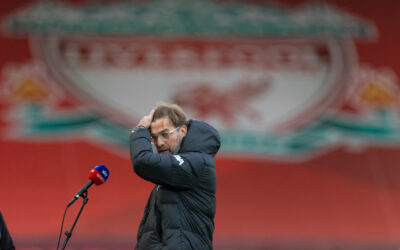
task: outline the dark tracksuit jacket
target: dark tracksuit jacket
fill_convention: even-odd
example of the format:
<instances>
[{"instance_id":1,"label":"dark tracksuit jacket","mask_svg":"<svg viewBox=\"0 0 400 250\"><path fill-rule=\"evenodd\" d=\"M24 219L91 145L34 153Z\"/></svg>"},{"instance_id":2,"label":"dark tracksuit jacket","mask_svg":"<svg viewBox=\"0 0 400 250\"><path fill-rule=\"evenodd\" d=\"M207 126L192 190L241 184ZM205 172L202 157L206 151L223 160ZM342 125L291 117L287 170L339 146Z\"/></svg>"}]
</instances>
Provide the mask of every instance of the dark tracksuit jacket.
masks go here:
<instances>
[{"instance_id":1,"label":"dark tracksuit jacket","mask_svg":"<svg viewBox=\"0 0 400 250\"><path fill-rule=\"evenodd\" d=\"M14 250L15 248L11 237L9 233L4 219L1 212L0 213L0 250Z\"/></svg>"},{"instance_id":2,"label":"dark tracksuit jacket","mask_svg":"<svg viewBox=\"0 0 400 250\"><path fill-rule=\"evenodd\" d=\"M176 154L153 154L150 139L150 134L148 130L143 128L138 128L130 135L130 152L134 171L142 178L156 184L148 200L143 217L138 230L136 249L143 249L147 250L158 249L184 250L193 249L203 250L212 249L212 243L214 227L214 218L216 207L215 193L216 189L216 176L214 156L218 152L220 145L220 137L217 131L211 126L204 122L196 120L190 120L187 125L188 129L187 135L183 138L180 148Z\"/></svg>"}]
</instances>

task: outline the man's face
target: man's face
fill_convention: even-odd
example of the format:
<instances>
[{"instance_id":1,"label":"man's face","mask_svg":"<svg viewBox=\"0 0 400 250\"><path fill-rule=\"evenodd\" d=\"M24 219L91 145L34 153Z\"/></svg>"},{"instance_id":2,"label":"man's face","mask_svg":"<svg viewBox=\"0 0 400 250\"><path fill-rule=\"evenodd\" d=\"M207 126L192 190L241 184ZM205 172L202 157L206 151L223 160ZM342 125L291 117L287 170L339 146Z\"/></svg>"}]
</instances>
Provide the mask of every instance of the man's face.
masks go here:
<instances>
[{"instance_id":1,"label":"man's face","mask_svg":"<svg viewBox=\"0 0 400 250\"><path fill-rule=\"evenodd\" d=\"M153 141L157 149L158 153L174 153L179 147L181 143L182 139L186 134L188 128L184 125L178 128L174 127L171 121L168 117L163 117L152 122L150 126L152 138L154 138Z\"/></svg>"}]
</instances>

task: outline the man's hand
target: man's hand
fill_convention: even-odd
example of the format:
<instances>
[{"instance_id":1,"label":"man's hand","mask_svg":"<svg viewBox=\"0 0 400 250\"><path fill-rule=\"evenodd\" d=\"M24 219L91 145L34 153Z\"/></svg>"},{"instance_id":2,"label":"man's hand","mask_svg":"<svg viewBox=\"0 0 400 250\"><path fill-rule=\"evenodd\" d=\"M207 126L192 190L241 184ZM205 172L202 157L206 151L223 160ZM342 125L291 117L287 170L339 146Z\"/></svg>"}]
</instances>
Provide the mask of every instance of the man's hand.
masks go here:
<instances>
[{"instance_id":1,"label":"man's hand","mask_svg":"<svg viewBox=\"0 0 400 250\"><path fill-rule=\"evenodd\" d=\"M154 109L152 109L149 114L143 117L139 122L137 126L146 127L144 128L149 129L153 116L154 112Z\"/></svg>"}]
</instances>

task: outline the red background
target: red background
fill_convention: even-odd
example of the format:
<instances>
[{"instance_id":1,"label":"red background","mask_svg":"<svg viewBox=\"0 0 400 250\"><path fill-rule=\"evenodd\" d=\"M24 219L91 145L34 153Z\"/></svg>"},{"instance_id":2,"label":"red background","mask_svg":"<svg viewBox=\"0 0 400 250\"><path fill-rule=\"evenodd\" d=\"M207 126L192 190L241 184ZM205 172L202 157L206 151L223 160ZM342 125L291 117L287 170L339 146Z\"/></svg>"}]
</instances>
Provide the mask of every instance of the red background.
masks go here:
<instances>
[{"instance_id":1,"label":"red background","mask_svg":"<svg viewBox=\"0 0 400 250\"><path fill-rule=\"evenodd\" d=\"M230 158L222 154L216 158L218 179L215 243L215 249L315 249L359 249L374 246L378 249L392 249L400 245L400 170L398 165L400 148L390 147L369 147L364 152L352 153L340 148L304 162L280 162L265 160L255 160L250 157ZM112 146L100 142L75 139L70 141L17 141L5 139L4 131L0 130L0 208L4 216L17 248L35 247L52 249L56 246L61 220L65 206L79 188L86 182L89 171L95 165L104 164L110 168L110 177L106 184L89 189L89 202L78 223L71 241L71 246L95 246L111 248L128 248L134 245L138 225L152 184L142 180L133 173L126 148L119 154L111 153L106 149ZM387 67L400 74L399 48L400 36L397 30L400 24L400 1L358 0L330 0L325 2L375 23L379 33L378 39L370 41L355 41L359 62L368 64L374 67ZM27 62L32 58L27 37L10 37L0 34L0 69L8 62ZM0 18L4 17L32 1L15 0L0 2ZM77 203L68 212L64 231L69 228L78 208ZM296 8L307 1L277 1ZM8 104L0 101L0 118L9 109ZM0 129L7 125L6 121L0 119Z\"/></svg>"}]
</instances>

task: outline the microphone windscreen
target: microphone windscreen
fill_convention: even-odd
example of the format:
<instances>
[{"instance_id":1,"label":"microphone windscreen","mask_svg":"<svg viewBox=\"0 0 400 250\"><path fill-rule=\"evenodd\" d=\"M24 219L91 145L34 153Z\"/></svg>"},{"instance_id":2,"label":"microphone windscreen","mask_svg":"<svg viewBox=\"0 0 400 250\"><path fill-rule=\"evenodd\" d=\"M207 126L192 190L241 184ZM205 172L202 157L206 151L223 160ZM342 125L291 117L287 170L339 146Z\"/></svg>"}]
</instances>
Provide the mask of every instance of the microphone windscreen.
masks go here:
<instances>
[{"instance_id":1,"label":"microphone windscreen","mask_svg":"<svg viewBox=\"0 0 400 250\"><path fill-rule=\"evenodd\" d=\"M89 172L89 179L93 181L96 185L100 185L102 184L108 179L109 175L109 170L102 164L97 166Z\"/></svg>"}]
</instances>

